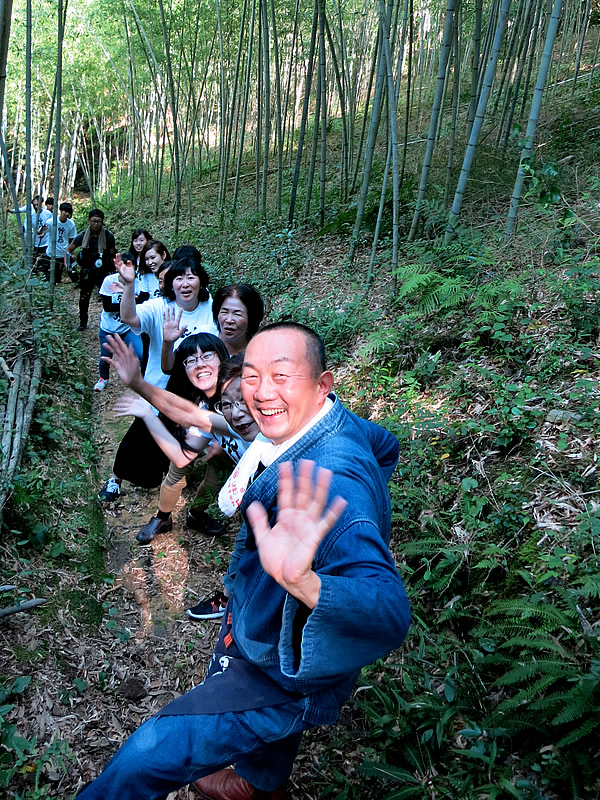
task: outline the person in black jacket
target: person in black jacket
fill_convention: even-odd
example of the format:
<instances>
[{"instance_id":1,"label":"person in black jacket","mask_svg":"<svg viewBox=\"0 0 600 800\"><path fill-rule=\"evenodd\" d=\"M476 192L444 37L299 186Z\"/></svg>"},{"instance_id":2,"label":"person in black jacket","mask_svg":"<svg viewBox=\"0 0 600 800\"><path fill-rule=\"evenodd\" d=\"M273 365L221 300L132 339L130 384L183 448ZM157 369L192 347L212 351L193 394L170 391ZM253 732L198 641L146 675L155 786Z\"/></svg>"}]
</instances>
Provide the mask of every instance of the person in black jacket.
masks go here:
<instances>
[{"instance_id":1,"label":"person in black jacket","mask_svg":"<svg viewBox=\"0 0 600 800\"><path fill-rule=\"evenodd\" d=\"M95 285L100 287L105 277L115 271L114 262L116 247L114 235L104 225L104 213L99 209L92 209L88 215L88 226L86 230L77 236L67 247L67 252L72 253L80 247L77 261L81 269L79 280L80 291L79 310L79 322L78 331L87 329L90 298Z\"/></svg>"}]
</instances>

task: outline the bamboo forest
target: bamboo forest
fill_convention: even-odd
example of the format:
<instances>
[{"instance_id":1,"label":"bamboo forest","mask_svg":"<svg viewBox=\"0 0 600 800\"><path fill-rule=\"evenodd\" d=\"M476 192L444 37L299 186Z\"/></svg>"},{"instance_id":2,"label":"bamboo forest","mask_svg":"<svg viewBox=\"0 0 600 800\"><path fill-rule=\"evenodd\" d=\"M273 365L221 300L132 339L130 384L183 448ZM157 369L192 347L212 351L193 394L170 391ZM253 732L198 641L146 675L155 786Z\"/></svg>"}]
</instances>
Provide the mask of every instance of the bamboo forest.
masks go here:
<instances>
[{"instance_id":1,"label":"bamboo forest","mask_svg":"<svg viewBox=\"0 0 600 800\"><path fill-rule=\"evenodd\" d=\"M600 0L0 0L0 437L0 797L15 800L166 798L314 800L600 800ZM272 566L266 542L283 532L292 519L305 554L300 579ZM174 731L138 757L145 731ZM338 414L356 431L328 441ZM227 505L242 478L247 500ZM178 711L199 696L200 711ZM287 351L300 338L299 361Z\"/></svg>"}]
</instances>

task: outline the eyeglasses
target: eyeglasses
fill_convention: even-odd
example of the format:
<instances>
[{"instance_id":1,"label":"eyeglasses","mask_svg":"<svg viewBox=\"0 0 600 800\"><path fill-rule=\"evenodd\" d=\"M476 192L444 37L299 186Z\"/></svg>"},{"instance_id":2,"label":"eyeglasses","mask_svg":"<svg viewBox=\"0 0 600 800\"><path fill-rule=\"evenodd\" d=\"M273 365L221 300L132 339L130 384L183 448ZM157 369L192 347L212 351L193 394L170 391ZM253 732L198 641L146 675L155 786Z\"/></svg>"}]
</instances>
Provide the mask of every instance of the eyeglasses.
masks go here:
<instances>
[{"instance_id":1,"label":"eyeglasses","mask_svg":"<svg viewBox=\"0 0 600 800\"><path fill-rule=\"evenodd\" d=\"M183 364L186 369L192 369L197 365L203 363L207 363L219 358L216 353L212 351L208 351L201 354L189 357L184 360Z\"/></svg>"},{"instance_id":2,"label":"eyeglasses","mask_svg":"<svg viewBox=\"0 0 600 800\"><path fill-rule=\"evenodd\" d=\"M243 399L237 399L231 403L232 402L224 402L220 401L214 404L214 408L220 413L224 414L228 414L232 412L234 407L235 409L247 411L247 406Z\"/></svg>"}]
</instances>

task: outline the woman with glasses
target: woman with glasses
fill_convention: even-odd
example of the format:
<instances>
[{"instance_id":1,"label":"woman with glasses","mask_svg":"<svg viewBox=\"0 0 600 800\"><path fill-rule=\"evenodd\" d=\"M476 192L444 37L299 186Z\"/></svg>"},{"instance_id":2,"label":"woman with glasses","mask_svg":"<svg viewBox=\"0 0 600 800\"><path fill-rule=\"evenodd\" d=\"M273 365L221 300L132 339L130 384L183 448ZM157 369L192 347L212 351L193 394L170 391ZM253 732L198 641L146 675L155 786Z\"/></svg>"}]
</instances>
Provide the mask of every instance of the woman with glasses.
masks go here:
<instances>
[{"instance_id":1,"label":"woman with glasses","mask_svg":"<svg viewBox=\"0 0 600 800\"><path fill-rule=\"evenodd\" d=\"M210 429L203 431L197 426L178 426L170 432L161 419L156 416L151 405L142 401L131 410L120 410L120 414L131 414L142 419L152 437L170 461L168 472L161 485L158 511L140 530L136 538L141 544L148 544L159 534L170 531L173 526L172 515L199 453L208 445L211 439ZM226 348L216 336L205 332L185 338L176 352L173 373L165 393L171 397L185 398L206 411L212 409L216 396L219 366L229 358ZM223 532L223 525L202 511L198 512L188 511L188 525L201 528L208 535L217 535Z\"/></svg>"},{"instance_id":2,"label":"woman with glasses","mask_svg":"<svg viewBox=\"0 0 600 800\"><path fill-rule=\"evenodd\" d=\"M213 437L236 464L258 433L258 427L245 406L241 392L242 353L230 359L222 359L222 350L214 344L215 337L204 334L192 337L182 345L182 363L188 380L206 399L198 405L191 405L176 382L181 370L176 370L167 390L163 390L143 380L135 356L123 342L114 338L109 341L113 356L105 360L113 365L124 383L134 389L141 397L125 396L118 401L114 409L119 416L131 414L144 420L152 436L171 460L169 472L161 488L158 513L141 529L138 540L143 542L150 541L157 535L172 529L171 514L185 486L192 464L199 450L206 446L208 438ZM180 426L186 438L171 434L153 412L152 405ZM197 510L189 510L188 522L200 523ZM197 349L189 356L188 341ZM218 372L213 385L216 363ZM177 394L170 392L171 387L177 390ZM211 346L211 339L214 350L206 349Z\"/></svg>"}]
</instances>

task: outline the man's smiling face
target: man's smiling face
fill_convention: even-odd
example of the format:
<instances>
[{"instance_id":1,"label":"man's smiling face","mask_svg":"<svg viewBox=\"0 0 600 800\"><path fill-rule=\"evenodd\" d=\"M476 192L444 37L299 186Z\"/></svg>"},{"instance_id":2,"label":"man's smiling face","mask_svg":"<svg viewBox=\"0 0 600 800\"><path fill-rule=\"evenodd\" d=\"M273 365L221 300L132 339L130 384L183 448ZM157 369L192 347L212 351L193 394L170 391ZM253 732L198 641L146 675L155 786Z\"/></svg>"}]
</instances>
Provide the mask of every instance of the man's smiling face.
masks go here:
<instances>
[{"instance_id":1,"label":"man's smiling face","mask_svg":"<svg viewBox=\"0 0 600 800\"><path fill-rule=\"evenodd\" d=\"M248 409L256 421L262 434L276 444L285 442L301 430L321 409L332 386L332 374L326 371L316 376L315 369L307 357L307 337L302 331L282 328L257 334L249 343L245 353L242 377L242 393Z\"/></svg>"}]
</instances>

